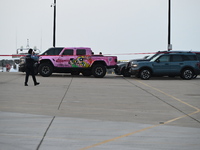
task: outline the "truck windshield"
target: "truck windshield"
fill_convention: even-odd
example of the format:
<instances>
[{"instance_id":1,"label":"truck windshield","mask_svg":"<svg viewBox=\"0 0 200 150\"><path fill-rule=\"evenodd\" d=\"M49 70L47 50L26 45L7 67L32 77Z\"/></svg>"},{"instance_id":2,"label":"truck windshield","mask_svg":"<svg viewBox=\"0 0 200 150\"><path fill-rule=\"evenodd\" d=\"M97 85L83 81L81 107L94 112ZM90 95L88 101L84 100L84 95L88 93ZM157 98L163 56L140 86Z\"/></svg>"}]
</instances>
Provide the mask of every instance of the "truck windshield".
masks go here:
<instances>
[{"instance_id":1,"label":"truck windshield","mask_svg":"<svg viewBox=\"0 0 200 150\"><path fill-rule=\"evenodd\" d=\"M41 54L42 55L59 55L61 51L63 48L51 48Z\"/></svg>"}]
</instances>

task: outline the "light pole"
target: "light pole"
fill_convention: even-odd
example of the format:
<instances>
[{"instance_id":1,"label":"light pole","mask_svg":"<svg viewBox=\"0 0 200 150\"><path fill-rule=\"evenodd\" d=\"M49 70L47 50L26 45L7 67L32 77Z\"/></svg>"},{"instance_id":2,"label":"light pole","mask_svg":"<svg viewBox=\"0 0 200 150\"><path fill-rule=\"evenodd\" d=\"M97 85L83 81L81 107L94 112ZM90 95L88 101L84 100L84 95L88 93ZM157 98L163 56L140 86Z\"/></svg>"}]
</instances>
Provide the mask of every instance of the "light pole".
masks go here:
<instances>
[{"instance_id":1,"label":"light pole","mask_svg":"<svg viewBox=\"0 0 200 150\"><path fill-rule=\"evenodd\" d=\"M56 43L56 36L55 38L56 34L56 0L54 0L54 5L53 3L54 11L54 15L53 28L53 47L55 47Z\"/></svg>"},{"instance_id":2,"label":"light pole","mask_svg":"<svg viewBox=\"0 0 200 150\"><path fill-rule=\"evenodd\" d=\"M170 35L171 31L171 0L169 0L169 4L168 8L169 6L168 11L168 51L172 50L172 46L170 36L171 38L171 33Z\"/></svg>"}]
</instances>

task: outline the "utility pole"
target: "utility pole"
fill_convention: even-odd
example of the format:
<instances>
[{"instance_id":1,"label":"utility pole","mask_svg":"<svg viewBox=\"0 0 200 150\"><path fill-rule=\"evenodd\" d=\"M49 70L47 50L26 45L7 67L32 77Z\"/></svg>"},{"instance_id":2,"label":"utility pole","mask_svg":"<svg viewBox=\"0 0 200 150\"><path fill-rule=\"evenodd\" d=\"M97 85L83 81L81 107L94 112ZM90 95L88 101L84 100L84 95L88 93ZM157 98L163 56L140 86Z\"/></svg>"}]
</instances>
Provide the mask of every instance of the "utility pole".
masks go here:
<instances>
[{"instance_id":1,"label":"utility pole","mask_svg":"<svg viewBox=\"0 0 200 150\"><path fill-rule=\"evenodd\" d=\"M170 36L171 38L171 33L170 35L171 31L171 0L169 0L169 4L168 8L169 6L168 11L168 51L172 50L172 46Z\"/></svg>"},{"instance_id":2,"label":"utility pole","mask_svg":"<svg viewBox=\"0 0 200 150\"><path fill-rule=\"evenodd\" d=\"M56 43L56 0L54 0L54 5L53 3L54 11L54 15L53 28L53 47L55 47Z\"/></svg>"}]
</instances>

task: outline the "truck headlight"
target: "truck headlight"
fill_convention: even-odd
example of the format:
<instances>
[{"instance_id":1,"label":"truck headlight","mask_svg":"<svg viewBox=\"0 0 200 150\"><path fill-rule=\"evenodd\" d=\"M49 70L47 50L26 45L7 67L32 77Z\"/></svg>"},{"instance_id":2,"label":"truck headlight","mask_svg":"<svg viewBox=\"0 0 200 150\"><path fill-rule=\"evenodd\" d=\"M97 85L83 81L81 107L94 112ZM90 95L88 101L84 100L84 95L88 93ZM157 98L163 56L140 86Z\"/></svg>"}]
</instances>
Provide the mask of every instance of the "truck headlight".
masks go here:
<instances>
[{"instance_id":1,"label":"truck headlight","mask_svg":"<svg viewBox=\"0 0 200 150\"><path fill-rule=\"evenodd\" d=\"M20 64L24 64L25 63L25 59L23 58L21 58L20 61L19 65Z\"/></svg>"},{"instance_id":2,"label":"truck headlight","mask_svg":"<svg viewBox=\"0 0 200 150\"><path fill-rule=\"evenodd\" d=\"M39 61L43 59L42 58L40 55L39 60Z\"/></svg>"},{"instance_id":3,"label":"truck headlight","mask_svg":"<svg viewBox=\"0 0 200 150\"><path fill-rule=\"evenodd\" d=\"M21 59L21 62L24 63L25 63L25 59Z\"/></svg>"}]
</instances>

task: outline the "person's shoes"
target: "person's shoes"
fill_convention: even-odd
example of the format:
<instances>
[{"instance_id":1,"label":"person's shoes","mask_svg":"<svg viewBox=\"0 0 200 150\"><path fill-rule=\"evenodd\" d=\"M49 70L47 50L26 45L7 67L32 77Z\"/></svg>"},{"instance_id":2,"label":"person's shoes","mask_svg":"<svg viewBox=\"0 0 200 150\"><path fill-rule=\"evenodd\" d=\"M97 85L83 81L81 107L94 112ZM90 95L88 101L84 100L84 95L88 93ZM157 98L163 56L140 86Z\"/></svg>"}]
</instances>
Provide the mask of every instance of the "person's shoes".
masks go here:
<instances>
[{"instance_id":1,"label":"person's shoes","mask_svg":"<svg viewBox=\"0 0 200 150\"><path fill-rule=\"evenodd\" d=\"M37 82L34 84L36 86L40 84L41 83Z\"/></svg>"},{"instance_id":2,"label":"person's shoes","mask_svg":"<svg viewBox=\"0 0 200 150\"><path fill-rule=\"evenodd\" d=\"M27 82L26 84L25 82L24 86L28 86Z\"/></svg>"}]
</instances>

